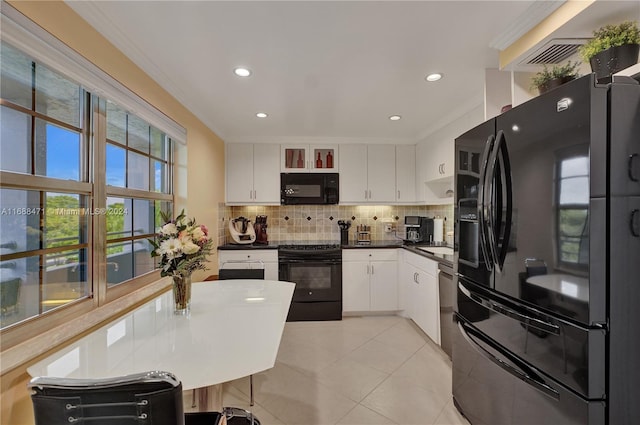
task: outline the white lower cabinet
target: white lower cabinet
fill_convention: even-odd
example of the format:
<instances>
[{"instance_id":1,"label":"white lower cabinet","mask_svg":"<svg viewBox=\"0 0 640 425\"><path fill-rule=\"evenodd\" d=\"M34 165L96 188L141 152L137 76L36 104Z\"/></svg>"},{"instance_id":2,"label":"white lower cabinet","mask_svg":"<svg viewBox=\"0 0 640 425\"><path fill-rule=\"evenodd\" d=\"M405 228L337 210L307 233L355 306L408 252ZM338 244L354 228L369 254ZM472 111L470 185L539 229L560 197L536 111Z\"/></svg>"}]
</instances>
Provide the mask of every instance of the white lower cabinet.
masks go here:
<instances>
[{"instance_id":1,"label":"white lower cabinet","mask_svg":"<svg viewBox=\"0 0 640 425\"><path fill-rule=\"evenodd\" d=\"M265 280L278 280L278 253L276 249L241 249L237 250L218 250L218 268L248 269L265 267Z\"/></svg>"},{"instance_id":2,"label":"white lower cabinet","mask_svg":"<svg viewBox=\"0 0 640 425\"><path fill-rule=\"evenodd\" d=\"M401 306L404 310L406 316L410 318L436 343L440 345L440 314L437 275L437 262L414 253L404 251L402 257L400 279L400 291Z\"/></svg>"},{"instance_id":3,"label":"white lower cabinet","mask_svg":"<svg viewBox=\"0 0 640 425\"><path fill-rule=\"evenodd\" d=\"M342 265L343 275L343 312L392 311L398 310L397 259L397 249L370 249L358 248L354 249L343 250L343 261Z\"/></svg>"}]
</instances>

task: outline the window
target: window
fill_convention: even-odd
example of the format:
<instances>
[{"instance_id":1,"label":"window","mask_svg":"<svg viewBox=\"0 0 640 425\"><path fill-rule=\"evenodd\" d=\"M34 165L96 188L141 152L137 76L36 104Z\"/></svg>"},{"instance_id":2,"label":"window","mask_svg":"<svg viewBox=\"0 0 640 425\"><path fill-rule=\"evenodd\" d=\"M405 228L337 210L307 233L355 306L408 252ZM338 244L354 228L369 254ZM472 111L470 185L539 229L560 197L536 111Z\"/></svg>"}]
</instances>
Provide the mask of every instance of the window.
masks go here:
<instances>
[{"instance_id":1,"label":"window","mask_svg":"<svg viewBox=\"0 0 640 425\"><path fill-rule=\"evenodd\" d=\"M558 163L557 198L557 243L558 263L563 266L573 268L586 268L588 264L589 240L589 219L588 215L589 193L589 159L588 154L565 155Z\"/></svg>"},{"instance_id":2,"label":"window","mask_svg":"<svg viewBox=\"0 0 640 425\"><path fill-rule=\"evenodd\" d=\"M116 103L96 96L82 86L4 41L1 45L0 162L0 326L3 332L18 325L27 326L40 322L56 324L51 318L69 317L69 311L88 311L136 288L137 278L154 271L156 265L150 255L151 246L148 241L160 224L160 211L171 212L173 206L172 183L172 139L164 132ZM39 324L37 329L47 329Z\"/></svg>"},{"instance_id":3,"label":"window","mask_svg":"<svg viewBox=\"0 0 640 425\"><path fill-rule=\"evenodd\" d=\"M2 289L0 316L2 328L40 315L63 305L88 297L91 293L88 278L91 274L89 220L76 212L88 207L92 184L88 182L87 163L88 139L84 109L86 94L79 85L38 63L6 43L1 43L1 72L2 88L0 156L0 168L3 173L0 191L0 282Z\"/></svg>"},{"instance_id":4,"label":"window","mask_svg":"<svg viewBox=\"0 0 640 425\"><path fill-rule=\"evenodd\" d=\"M171 139L165 134L134 115L127 112L111 102L107 102L106 111L107 133L106 141L107 225L106 235L107 245L107 282L110 287L151 271L155 268L148 239L153 237L156 228L160 225L160 211L170 212L172 208L171 183Z\"/></svg>"}]
</instances>

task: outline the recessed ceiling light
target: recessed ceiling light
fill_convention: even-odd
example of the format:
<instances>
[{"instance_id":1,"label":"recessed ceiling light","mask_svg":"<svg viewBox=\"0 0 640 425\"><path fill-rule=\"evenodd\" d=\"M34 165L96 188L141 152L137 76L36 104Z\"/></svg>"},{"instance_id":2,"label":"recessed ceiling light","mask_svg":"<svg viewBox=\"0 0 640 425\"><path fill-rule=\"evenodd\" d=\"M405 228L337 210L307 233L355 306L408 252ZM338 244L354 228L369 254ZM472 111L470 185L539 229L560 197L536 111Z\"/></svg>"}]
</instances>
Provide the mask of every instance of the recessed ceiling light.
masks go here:
<instances>
[{"instance_id":1,"label":"recessed ceiling light","mask_svg":"<svg viewBox=\"0 0 640 425\"><path fill-rule=\"evenodd\" d=\"M426 81L433 82L440 80L443 76L441 73L432 73L434 74L430 74L425 77Z\"/></svg>"},{"instance_id":2,"label":"recessed ceiling light","mask_svg":"<svg viewBox=\"0 0 640 425\"><path fill-rule=\"evenodd\" d=\"M246 77L250 76L252 72L248 69L243 67L238 67L234 69L234 73L238 76L242 77Z\"/></svg>"},{"instance_id":3,"label":"recessed ceiling light","mask_svg":"<svg viewBox=\"0 0 640 425\"><path fill-rule=\"evenodd\" d=\"M401 116L399 115L391 115L393 116L389 116L389 120L396 121L400 120L401 118Z\"/></svg>"},{"instance_id":4,"label":"recessed ceiling light","mask_svg":"<svg viewBox=\"0 0 640 425\"><path fill-rule=\"evenodd\" d=\"M259 118L265 118L269 115L263 112L259 112L255 115Z\"/></svg>"}]
</instances>

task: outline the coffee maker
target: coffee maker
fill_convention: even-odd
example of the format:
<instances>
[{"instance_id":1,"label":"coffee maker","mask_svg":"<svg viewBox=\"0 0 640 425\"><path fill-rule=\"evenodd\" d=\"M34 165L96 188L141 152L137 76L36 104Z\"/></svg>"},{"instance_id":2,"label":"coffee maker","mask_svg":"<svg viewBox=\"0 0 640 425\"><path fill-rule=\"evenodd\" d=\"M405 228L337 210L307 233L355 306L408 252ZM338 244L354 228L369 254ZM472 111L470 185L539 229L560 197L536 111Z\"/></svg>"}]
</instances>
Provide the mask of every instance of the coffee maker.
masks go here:
<instances>
[{"instance_id":1,"label":"coffee maker","mask_svg":"<svg viewBox=\"0 0 640 425\"><path fill-rule=\"evenodd\" d=\"M434 223L432 218L430 218L419 216L405 216L405 242L414 243L429 243L433 241L434 227Z\"/></svg>"},{"instance_id":2,"label":"coffee maker","mask_svg":"<svg viewBox=\"0 0 640 425\"><path fill-rule=\"evenodd\" d=\"M256 235L256 239L255 243L258 244L264 244L264 245L268 244L267 223L267 215L258 215L256 217L254 227Z\"/></svg>"},{"instance_id":3,"label":"coffee maker","mask_svg":"<svg viewBox=\"0 0 640 425\"><path fill-rule=\"evenodd\" d=\"M249 244L255 242L256 238L254 227L249 219L241 216L234 219L229 219L229 231L234 243L239 244Z\"/></svg>"}]
</instances>

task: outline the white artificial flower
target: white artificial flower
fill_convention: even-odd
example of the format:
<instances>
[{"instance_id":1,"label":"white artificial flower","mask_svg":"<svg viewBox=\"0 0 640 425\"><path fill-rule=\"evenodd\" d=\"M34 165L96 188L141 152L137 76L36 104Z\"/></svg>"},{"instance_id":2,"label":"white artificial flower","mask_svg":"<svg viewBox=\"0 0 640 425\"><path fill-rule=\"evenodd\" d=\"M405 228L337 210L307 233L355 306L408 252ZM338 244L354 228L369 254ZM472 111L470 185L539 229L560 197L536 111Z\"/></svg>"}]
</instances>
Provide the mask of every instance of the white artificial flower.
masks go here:
<instances>
[{"instance_id":1,"label":"white artificial flower","mask_svg":"<svg viewBox=\"0 0 640 425\"><path fill-rule=\"evenodd\" d=\"M188 255L193 254L199 251L200 247L196 244L191 241L192 240L188 240L183 244L182 248L182 252Z\"/></svg>"},{"instance_id":2,"label":"white artificial flower","mask_svg":"<svg viewBox=\"0 0 640 425\"><path fill-rule=\"evenodd\" d=\"M200 226L196 226L191 233L191 236L193 240L198 241L202 240L205 236L205 234L201 228Z\"/></svg>"},{"instance_id":3,"label":"white artificial flower","mask_svg":"<svg viewBox=\"0 0 640 425\"><path fill-rule=\"evenodd\" d=\"M177 228L176 224L172 223L167 223L161 228L160 232L164 235L169 235L169 236L178 234L177 233Z\"/></svg>"},{"instance_id":4,"label":"white artificial flower","mask_svg":"<svg viewBox=\"0 0 640 425\"><path fill-rule=\"evenodd\" d=\"M175 238L169 238L161 243L158 250L161 255L167 255L167 257L172 258L178 256L182 252L183 246L182 242Z\"/></svg>"}]
</instances>

